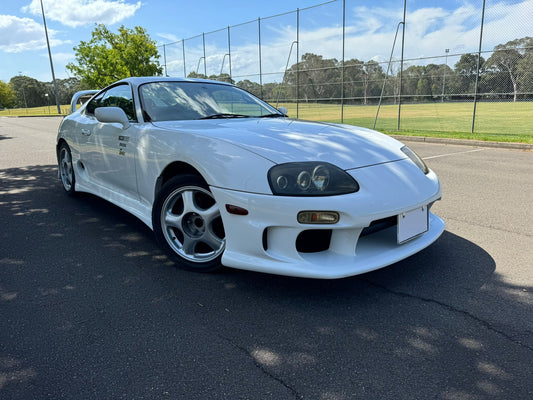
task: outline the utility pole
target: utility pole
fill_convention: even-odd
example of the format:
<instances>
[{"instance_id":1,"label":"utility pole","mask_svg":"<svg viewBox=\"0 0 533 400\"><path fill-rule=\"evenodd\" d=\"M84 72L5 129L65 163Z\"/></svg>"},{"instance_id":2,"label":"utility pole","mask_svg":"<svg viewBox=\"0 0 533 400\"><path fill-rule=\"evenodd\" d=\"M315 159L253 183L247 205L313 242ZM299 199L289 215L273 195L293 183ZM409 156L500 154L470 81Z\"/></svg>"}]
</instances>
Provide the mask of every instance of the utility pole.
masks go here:
<instances>
[{"instance_id":1,"label":"utility pole","mask_svg":"<svg viewBox=\"0 0 533 400\"><path fill-rule=\"evenodd\" d=\"M59 114L61 114L61 110L60 106L58 93L54 70L53 65L51 52L48 35L46 22L44 9L42 0L40 0L44 26L47 45L50 63L53 81L54 92L57 108L58 115Z\"/></svg>"}]
</instances>

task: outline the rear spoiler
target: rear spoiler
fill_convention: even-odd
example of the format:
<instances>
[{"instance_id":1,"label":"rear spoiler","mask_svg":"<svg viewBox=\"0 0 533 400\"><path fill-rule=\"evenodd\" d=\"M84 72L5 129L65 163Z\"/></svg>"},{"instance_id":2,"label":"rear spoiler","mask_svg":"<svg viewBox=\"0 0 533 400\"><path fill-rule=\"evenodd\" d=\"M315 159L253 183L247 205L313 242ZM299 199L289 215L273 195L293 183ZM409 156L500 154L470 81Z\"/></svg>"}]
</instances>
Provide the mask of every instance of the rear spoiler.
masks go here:
<instances>
[{"instance_id":1,"label":"rear spoiler","mask_svg":"<svg viewBox=\"0 0 533 400\"><path fill-rule=\"evenodd\" d=\"M81 97L91 97L95 94L99 92L101 90L82 90L84 91L79 91L74 94L72 98L71 103L70 113L71 113L75 112L77 108L77 104Z\"/></svg>"}]
</instances>

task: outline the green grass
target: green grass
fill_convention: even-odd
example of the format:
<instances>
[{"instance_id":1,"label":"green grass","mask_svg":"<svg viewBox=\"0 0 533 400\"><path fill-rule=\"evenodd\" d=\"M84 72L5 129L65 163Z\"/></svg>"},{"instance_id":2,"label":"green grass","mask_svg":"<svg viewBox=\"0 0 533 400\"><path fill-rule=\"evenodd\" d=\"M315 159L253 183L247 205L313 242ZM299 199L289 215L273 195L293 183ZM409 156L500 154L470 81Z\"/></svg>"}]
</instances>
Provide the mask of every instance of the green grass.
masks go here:
<instances>
[{"instance_id":1,"label":"green grass","mask_svg":"<svg viewBox=\"0 0 533 400\"><path fill-rule=\"evenodd\" d=\"M24 116L50 116L67 115L70 111L70 105L61 105L61 114L57 114L57 107L58 106L54 105L49 107L47 106L40 107L26 108L8 109L0 110L0 116L13 116L17 117Z\"/></svg>"},{"instance_id":2,"label":"green grass","mask_svg":"<svg viewBox=\"0 0 533 400\"><path fill-rule=\"evenodd\" d=\"M472 135L471 131L472 121L473 103L443 103L409 104L402 105L400 131L397 130L398 105L386 105L381 107L375 129L390 134L472 139L481 140L511 142L533 143L533 102L499 102L495 103L481 102L477 104L475 130ZM313 104L299 104L298 117L304 119L337 122L341 122L341 107L337 105ZM356 106L350 105L344 107L344 123L372 128L376 117L377 106ZM296 104L280 104L286 107L290 116L296 117Z\"/></svg>"},{"instance_id":3,"label":"green grass","mask_svg":"<svg viewBox=\"0 0 533 400\"><path fill-rule=\"evenodd\" d=\"M475 131L471 134L473 103L442 103L408 104L402 105L400 131L397 130L398 105L386 105L381 107L375 130L390 134L469 139L491 141L533 143L533 102L481 102L477 103ZM341 122L341 105L336 105L309 103L301 103L298 108L298 118L303 119L332 122ZM359 106L349 105L344 107L344 123L372 128L376 114L377 106ZM0 116L39 116L58 115L55 106L24 109L1 110ZM288 110L289 116L296 117L296 103L283 104ZM64 104L61 108L64 115L69 112L69 106Z\"/></svg>"}]
</instances>

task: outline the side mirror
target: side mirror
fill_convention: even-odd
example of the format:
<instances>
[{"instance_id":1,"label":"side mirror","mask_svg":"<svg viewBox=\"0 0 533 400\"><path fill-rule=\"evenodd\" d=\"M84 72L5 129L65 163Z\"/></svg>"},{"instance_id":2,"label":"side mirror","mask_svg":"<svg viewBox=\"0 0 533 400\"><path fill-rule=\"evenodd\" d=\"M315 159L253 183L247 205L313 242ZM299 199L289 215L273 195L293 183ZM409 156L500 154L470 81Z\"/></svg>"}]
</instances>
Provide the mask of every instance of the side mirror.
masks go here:
<instances>
[{"instance_id":1,"label":"side mirror","mask_svg":"<svg viewBox=\"0 0 533 400\"><path fill-rule=\"evenodd\" d=\"M127 129L130 125L128 118L124 110L118 107L99 107L95 109L95 116L98 121L104 123L118 123L122 125L123 129Z\"/></svg>"},{"instance_id":2,"label":"side mirror","mask_svg":"<svg viewBox=\"0 0 533 400\"><path fill-rule=\"evenodd\" d=\"M287 108L283 107L279 107L278 110L279 111L286 116L287 116L288 111Z\"/></svg>"}]
</instances>

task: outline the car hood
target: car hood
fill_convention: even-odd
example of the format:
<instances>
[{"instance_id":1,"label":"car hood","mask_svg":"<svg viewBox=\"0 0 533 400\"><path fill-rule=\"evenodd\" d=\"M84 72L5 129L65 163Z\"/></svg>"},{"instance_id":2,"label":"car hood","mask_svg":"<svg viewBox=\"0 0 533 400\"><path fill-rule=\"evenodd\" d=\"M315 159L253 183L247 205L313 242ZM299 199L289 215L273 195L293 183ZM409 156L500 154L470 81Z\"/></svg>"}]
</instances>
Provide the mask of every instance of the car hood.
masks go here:
<instances>
[{"instance_id":1,"label":"car hood","mask_svg":"<svg viewBox=\"0 0 533 400\"><path fill-rule=\"evenodd\" d=\"M345 170L394 161L406 158L405 154L400 150L402 144L394 139L375 131L358 127L281 118L248 118L244 119L230 119L154 122L155 127L211 137L228 142L268 159L277 164L289 162L312 161L329 162Z\"/></svg>"}]
</instances>

